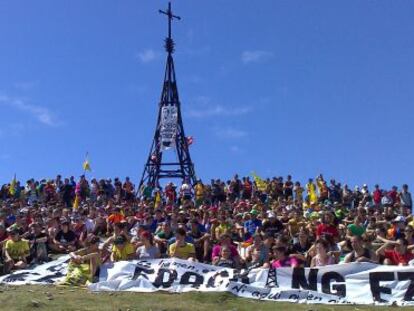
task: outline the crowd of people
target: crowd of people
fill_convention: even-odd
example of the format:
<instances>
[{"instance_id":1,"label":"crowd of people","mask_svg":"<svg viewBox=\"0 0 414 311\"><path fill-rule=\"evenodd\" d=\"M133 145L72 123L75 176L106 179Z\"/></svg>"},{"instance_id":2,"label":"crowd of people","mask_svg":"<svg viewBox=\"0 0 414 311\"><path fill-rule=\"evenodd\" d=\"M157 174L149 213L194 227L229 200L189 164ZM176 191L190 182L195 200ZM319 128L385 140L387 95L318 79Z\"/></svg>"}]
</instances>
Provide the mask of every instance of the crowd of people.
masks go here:
<instances>
[{"instance_id":1,"label":"crowd of people","mask_svg":"<svg viewBox=\"0 0 414 311\"><path fill-rule=\"evenodd\" d=\"M313 267L352 262L370 262L389 265L408 265L414 258L414 225L412 198L407 185L385 189L376 184L372 190L366 184L352 189L334 180L328 181L321 175L303 185L289 176L264 180L257 176L240 178L236 174L231 180L225 181L218 179L205 183L198 179L195 186L184 180L178 187L171 182L162 187L158 185L146 184L137 189L128 177L123 182L119 179L88 180L84 175L78 179L57 177L52 180L29 180L22 184L16 180L0 188L0 221L1 273L7 273L48 261L60 254L71 254L67 282L79 284L94 280L101 264L108 261L173 257L237 269L293 267Z\"/></svg>"}]
</instances>

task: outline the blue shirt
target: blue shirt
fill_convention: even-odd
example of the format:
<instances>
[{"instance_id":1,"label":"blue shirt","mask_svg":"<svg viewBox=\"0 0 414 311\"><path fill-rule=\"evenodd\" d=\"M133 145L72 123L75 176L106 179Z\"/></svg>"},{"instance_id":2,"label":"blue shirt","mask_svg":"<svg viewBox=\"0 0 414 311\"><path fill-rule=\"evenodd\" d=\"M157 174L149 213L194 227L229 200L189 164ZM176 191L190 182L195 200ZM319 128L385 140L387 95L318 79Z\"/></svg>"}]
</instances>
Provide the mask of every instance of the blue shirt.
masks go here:
<instances>
[{"instance_id":1,"label":"blue shirt","mask_svg":"<svg viewBox=\"0 0 414 311\"><path fill-rule=\"evenodd\" d=\"M253 219L249 220L244 223L244 227L247 232L252 235L254 235L256 231L256 229L261 227L262 223L259 219Z\"/></svg>"}]
</instances>

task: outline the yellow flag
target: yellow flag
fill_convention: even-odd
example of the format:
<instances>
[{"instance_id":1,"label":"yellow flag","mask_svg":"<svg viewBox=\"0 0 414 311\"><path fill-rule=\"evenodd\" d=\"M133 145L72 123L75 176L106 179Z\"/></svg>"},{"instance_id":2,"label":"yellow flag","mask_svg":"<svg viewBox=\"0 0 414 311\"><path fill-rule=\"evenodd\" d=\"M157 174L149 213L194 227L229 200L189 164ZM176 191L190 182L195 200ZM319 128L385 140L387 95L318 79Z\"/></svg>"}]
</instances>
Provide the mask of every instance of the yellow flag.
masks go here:
<instances>
[{"instance_id":1,"label":"yellow flag","mask_svg":"<svg viewBox=\"0 0 414 311\"><path fill-rule=\"evenodd\" d=\"M311 203L317 203L318 199L316 192L315 185L313 183L309 183L305 186L307 187L307 191L309 196L309 199Z\"/></svg>"},{"instance_id":2,"label":"yellow flag","mask_svg":"<svg viewBox=\"0 0 414 311\"><path fill-rule=\"evenodd\" d=\"M89 161L88 156L88 155L87 153L85 161L83 163L83 170L85 171L89 171L90 173L91 169Z\"/></svg>"},{"instance_id":3,"label":"yellow flag","mask_svg":"<svg viewBox=\"0 0 414 311\"><path fill-rule=\"evenodd\" d=\"M265 191L267 188L267 182L262 179L257 175L253 172L252 171L252 175L259 191Z\"/></svg>"},{"instance_id":4,"label":"yellow flag","mask_svg":"<svg viewBox=\"0 0 414 311\"><path fill-rule=\"evenodd\" d=\"M73 206L74 209L78 209L79 205L79 196L77 195L76 194L75 199Z\"/></svg>"},{"instance_id":5,"label":"yellow flag","mask_svg":"<svg viewBox=\"0 0 414 311\"><path fill-rule=\"evenodd\" d=\"M155 193L154 206L156 208L158 208L160 206L161 202L161 196L159 192L158 191Z\"/></svg>"},{"instance_id":6,"label":"yellow flag","mask_svg":"<svg viewBox=\"0 0 414 311\"><path fill-rule=\"evenodd\" d=\"M14 177L10 185L9 191L10 195L14 196L16 193L16 175L14 175Z\"/></svg>"}]
</instances>

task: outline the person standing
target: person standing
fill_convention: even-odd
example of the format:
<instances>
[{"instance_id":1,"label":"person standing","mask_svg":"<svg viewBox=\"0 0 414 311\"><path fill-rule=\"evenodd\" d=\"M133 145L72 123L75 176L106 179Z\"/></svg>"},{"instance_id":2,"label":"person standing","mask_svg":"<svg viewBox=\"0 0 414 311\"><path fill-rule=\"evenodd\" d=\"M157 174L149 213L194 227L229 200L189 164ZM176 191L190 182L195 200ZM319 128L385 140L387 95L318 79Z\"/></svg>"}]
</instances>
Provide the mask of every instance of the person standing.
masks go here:
<instances>
[{"instance_id":1,"label":"person standing","mask_svg":"<svg viewBox=\"0 0 414 311\"><path fill-rule=\"evenodd\" d=\"M409 185L405 184L402 186L402 190L399 194L399 196L402 208L406 210L409 213L413 214L414 211L412 209L412 198L411 194L408 190L408 186Z\"/></svg>"}]
</instances>

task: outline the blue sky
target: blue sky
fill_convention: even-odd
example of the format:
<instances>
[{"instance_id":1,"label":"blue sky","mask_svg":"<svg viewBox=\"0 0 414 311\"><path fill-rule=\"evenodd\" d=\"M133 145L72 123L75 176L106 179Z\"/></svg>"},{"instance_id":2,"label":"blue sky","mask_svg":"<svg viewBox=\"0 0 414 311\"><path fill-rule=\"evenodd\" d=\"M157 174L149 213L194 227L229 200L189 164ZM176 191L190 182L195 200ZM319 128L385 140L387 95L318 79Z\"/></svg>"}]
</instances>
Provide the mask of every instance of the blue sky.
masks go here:
<instances>
[{"instance_id":1,"label":"blue sky","mask_svg":"<svg viewBox=\"0 0 414 311\"><path fill-rule=\"evenodd\" d=\"M303 181L320 173L351 185L377 182L384 186L413 182L414 50L414 3L410 1L277 1L219 0L209 1L173 0L173 11L183 18L172 26L176 44L175 63L186 134L195 137L191 152L198 176L207 181L210 177L230 178L233 173L248 174L253 170L263 177L292 174L294 178ZM80 174L85 152L89 151L93 171L90 176L101 177L130 176L138 183L148 153L155 125L165 62L163 40L166 34L166 20L157 11L167 7L167 1L141 0L108 1L2 0L0 7L0 182L9 182L15 172L20 179Z\"/></svg>"}]
</instances>

